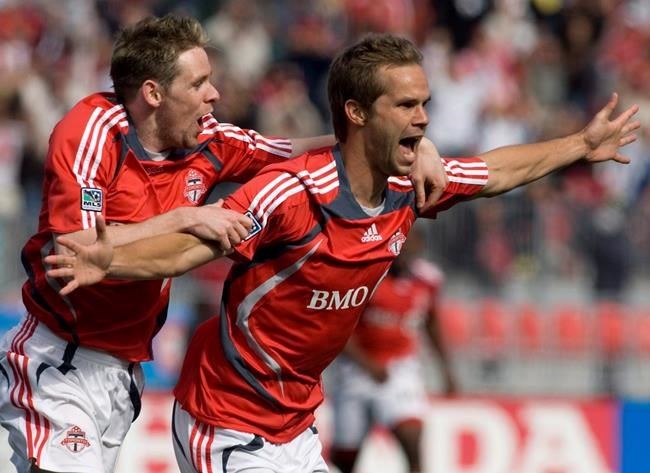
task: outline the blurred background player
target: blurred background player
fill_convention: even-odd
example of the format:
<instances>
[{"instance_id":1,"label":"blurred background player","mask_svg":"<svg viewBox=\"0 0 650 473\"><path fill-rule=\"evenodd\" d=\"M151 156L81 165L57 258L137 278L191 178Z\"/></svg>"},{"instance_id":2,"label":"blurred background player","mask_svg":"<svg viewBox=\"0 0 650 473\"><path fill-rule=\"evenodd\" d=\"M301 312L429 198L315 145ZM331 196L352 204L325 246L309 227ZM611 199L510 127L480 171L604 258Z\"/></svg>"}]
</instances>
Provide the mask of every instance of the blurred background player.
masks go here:
<instances>
[{"instance_id":1,"label":"blurred background player","mask_svg":"<svg viewBox=\"0 0 650 473\"><path fill-rule=\"evenodd\" d=\"M374 424L380 424L390 429L405 453L411 472L421 472L420 447L423 419L428 403L426 387L418 356L418 341L421 329L425 328L427 337L438 356L443 390L446 395L455 394L457 389L450 362L441 336L438 318L438 300L443 281L443 275L437 266L421 257L425 242L422 227L415 225L402 251L373 295L343 353L330 367L330 384L326 386L333 410L333 435L330 461L343 473L351 473L364 441Z\"/></svg>"}]
</instances>

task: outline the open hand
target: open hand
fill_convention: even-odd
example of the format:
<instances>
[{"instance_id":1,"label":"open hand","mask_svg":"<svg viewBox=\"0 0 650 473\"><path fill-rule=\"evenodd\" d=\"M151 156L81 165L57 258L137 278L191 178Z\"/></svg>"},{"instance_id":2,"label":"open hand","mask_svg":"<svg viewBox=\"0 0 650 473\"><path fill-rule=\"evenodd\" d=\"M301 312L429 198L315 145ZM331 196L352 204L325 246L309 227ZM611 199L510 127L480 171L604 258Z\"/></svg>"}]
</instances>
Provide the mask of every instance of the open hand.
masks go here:
<instances>
[{"instance_id":1,"label":"open hand","mask_svg":"<svg viewBox=\"0 0 650 473\"><path fill-rule=\"evenodd\" d=\"M73 252L73 255L55 254L44 257L44 263L58 267L47 270L47 276L51 278L60 278L69 279L66 285L59 291L60 295L65 296L82 286L86 286L98 283L106 276L113 258L113 247L108 238L105 221L102 216L98 214L96 226L97 238L96 242L90 245L83 245L69 238L62 236L57 238L57 243Z\"/></svg>"},{"instance_id":2,"label":"open hand","mask_svg":"<svg viewBox=\"0 0 650 473\"><path fill-rule=\"evenodd\" d=\"M614 93L605 107L597 113L593 119L582 132L586 144L589 150L584 158L590 162L598 162L610 160L625 164L629 163L630 159L619 153L619 148L635 141L637 137L633 132L641 127L638 120L630 121L640 108L636 105L631 106L617 117L610 121L611 116L618 103L618 94Z\"/></svg>"}]
</instances>

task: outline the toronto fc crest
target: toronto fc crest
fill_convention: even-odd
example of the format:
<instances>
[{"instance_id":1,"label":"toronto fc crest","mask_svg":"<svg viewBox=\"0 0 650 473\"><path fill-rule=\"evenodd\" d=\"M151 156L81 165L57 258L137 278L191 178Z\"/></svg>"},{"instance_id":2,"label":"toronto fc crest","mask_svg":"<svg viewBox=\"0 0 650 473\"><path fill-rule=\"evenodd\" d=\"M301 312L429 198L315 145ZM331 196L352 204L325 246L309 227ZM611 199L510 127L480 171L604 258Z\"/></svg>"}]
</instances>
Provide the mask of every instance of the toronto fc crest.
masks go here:
<instances>
[{"instance_id":1,"label":"toronto fc crest","mask_svg":"<svg viewBox=\"0 0 650 473\"><path fill-rule=\"evenodd\" d=\"M184 195L190 203L197 204L202 195L206 192L206 187L204 183L203 176L197 171L193 169L190 169L187 174L185 178L185 186Z\"/></svg>"},{"instance_id":2,"label":"toronto fc crest","mask_svg":"<svg viewBox=\"0 0 650 473\"><path fill-rule=\"evenodd\" d=\"M85 432L75 425L71 429L67 431L66 436L61 442L61 445L65 446L68 450L74 453L78 453L90 446L90 442L86 438Z\"/></svg>"},{"instance_id":3,"label":"toronto fc crest","mask_svg":"<svg viewBox=\"0 0 650 473\"><path fill-rule=\"evenodd\" d=\"M387 247L388 251L396 256L400 254L403 245L406 240L406 236L400 231L402 230L397 230L395 234L389 239Z\"/></svg>"}]
</instances>

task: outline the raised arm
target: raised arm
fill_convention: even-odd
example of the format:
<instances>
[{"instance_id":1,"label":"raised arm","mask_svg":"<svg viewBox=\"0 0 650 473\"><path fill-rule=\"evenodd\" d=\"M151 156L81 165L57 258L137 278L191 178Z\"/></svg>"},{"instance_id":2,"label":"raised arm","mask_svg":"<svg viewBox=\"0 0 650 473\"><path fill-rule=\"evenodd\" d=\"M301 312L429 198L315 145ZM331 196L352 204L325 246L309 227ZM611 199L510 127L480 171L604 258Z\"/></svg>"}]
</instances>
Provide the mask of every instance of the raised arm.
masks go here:
<instances>
[{"instance_id":1,"label":"raised arm","mask_svg":"<svg viewBox=\"0 0 650 473\"><path fill-rule=\"evenodd\" d=\"M69 278L68 284L59 292L65 296L79 287L95 284L105 278L136 279L154 279L177 276L228 253L215 244L205 241L187 233L172 233L140 240L114 248L107 233L103 217L99 216L97 220L97 241L91 245L83 245L70 238L59 237L58 243L69 250L73 255L63 254L50 255L44 258L45 263L58 267L47 272L48 277Z\"/></svg>"},{"instance_id":2,"label":"raised arm","mask_svg":"<svg viewBox=\"0 0 650 473\"><path fill-rule=\"evenodd\" d=\"M497 195L538 179L553 171L573 163L581 159L593 163L611 160L626 164L630 160L619 153L620 148L636 140L634 133L640 126L640 122L631 120L638 110L638 105L633 105L614 119L609 120L618 102L618 96L615 92L605 107L597 113L590 123L580 132L561 138L538 143L502 147L479 155L486 163L489 171L488 184L476 197Z\"/></svg>"}]
</instances>

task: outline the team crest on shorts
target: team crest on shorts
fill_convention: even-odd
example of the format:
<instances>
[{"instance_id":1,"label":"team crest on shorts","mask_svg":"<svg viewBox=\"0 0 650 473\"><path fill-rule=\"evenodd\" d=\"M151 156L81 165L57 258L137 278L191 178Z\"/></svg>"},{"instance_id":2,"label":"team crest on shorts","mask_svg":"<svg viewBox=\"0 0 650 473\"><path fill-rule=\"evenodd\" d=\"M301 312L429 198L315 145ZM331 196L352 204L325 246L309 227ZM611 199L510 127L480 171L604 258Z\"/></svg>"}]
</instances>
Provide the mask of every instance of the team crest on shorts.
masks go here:
<instances>
[{"instance_id":1,"label":"team crest on shorts","mask_svg":"<svg viewBox=\"0 0 650 473\"><path fill-rule=\"evenodd\" d=\"M90 211L101 212L103 207L103 193L102 189L96 188L91 188L85 187L81 189L81 209L86 211Z\"/></svg>"},{"instance_id":2,"label":"team crest on shorts","mask_svg":"<svg viewBox=\"0 0 650 473\"><path fill-rule=\"evenodd\" d=\"M400 254L403 245L406 240L406 236L400 230L396 230L398 231L389 239L387 249L388 247L388 251L396 256Z\"/></svg>"},{"instance_id":3,"label":"team crest on shorts","mask_svg":"<svg viewBox=\"0 0 650 473\"><path fill-rule=\"evenodd\" d=\"M185 178L185 186L184 195L187 199L187 200L193 204L197 204L202 195L206 192L206 186L205 186L202 174L197 171L193 169L190 169L187 174Z\"/></svg>"},{"instance_id":4,"label":"team crest on shorts","mask_svg":"<svg viewBox=\"0 0 650 473\"><path fill-rule=\"evenodd\" d=\"M74 453L78 453L90 446L90 442L86 438L85 432L75 425L71 429L67 431L66 436L61 442L61 445L65 446L68 450Z\"/></svg>"}]
</instances>

